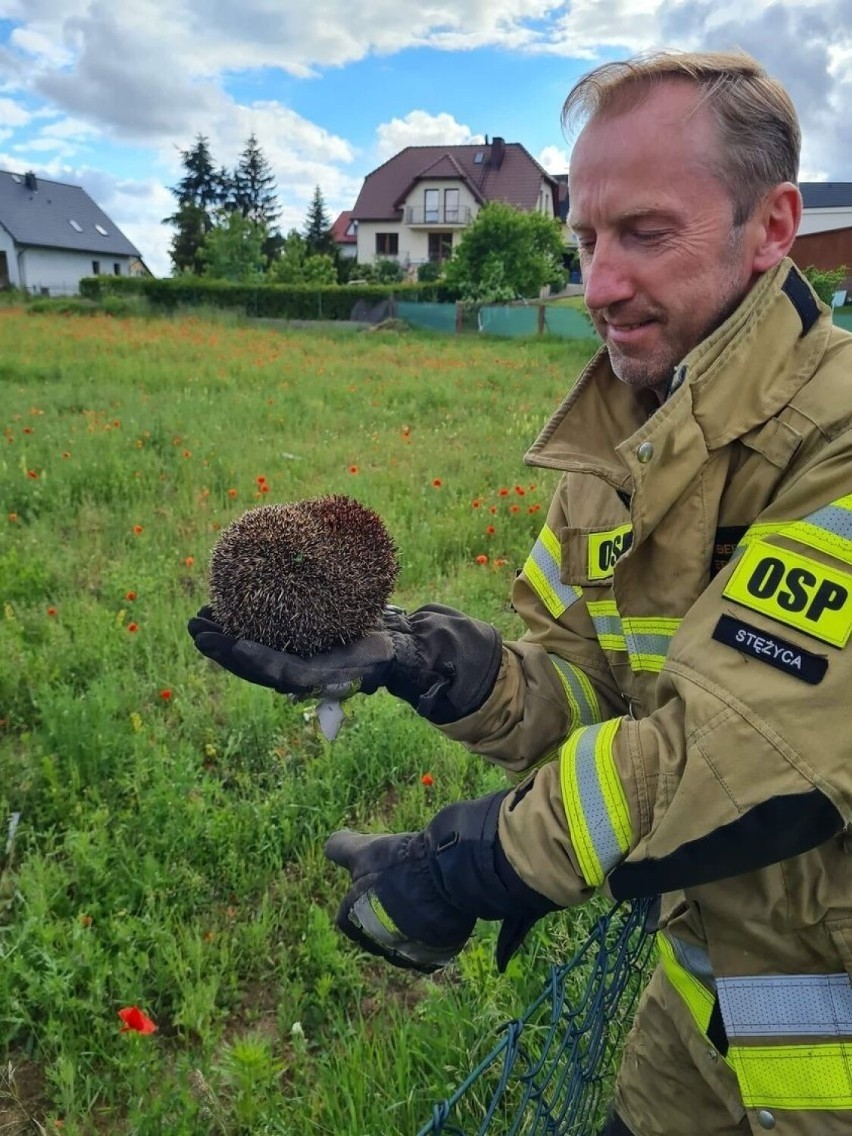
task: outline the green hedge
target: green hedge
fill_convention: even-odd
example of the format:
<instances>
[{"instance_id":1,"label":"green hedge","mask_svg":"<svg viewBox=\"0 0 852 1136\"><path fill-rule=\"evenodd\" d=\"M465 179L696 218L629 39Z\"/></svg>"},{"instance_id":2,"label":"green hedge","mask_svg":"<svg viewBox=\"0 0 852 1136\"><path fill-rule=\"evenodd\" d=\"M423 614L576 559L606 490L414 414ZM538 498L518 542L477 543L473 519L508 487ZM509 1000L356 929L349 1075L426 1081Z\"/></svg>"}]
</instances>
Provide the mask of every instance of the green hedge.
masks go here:
<instances>
[{"instance_id":1,"label":"green hedge","mask_svg":"<svg viewBox=\"0 0 852 1136\"><path fill-rule=\"evenodd\" d=\"M242 285L190 276L170 278L120 277L103 275L81 279L79 289L83 297L99 301L110 295L143 295L155 306L170 310L180 306L209 306L242 311L245 315L271 318L349 320L356 301L363 300L375 304L391 295L409 301L435 301L443 298L444 289L438 284L295 286L274 284Z\"/></svg>"}]
</instances>

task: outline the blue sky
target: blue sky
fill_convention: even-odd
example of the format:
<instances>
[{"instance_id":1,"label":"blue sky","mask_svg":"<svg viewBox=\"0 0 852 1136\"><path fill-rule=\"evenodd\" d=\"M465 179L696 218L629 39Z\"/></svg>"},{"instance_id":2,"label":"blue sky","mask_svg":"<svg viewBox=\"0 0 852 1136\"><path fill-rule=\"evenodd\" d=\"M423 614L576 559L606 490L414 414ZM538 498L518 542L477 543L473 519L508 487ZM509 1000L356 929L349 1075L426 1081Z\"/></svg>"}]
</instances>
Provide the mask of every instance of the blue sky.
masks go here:
<instances>
[{"instance_id":1,"label":"blue sky","mask_svg":"<svg viewBox=\"0 0 852 1136\"><path fill-rule=\"evenodd\" d=\"M713 49L744 47L787 85L797 104L804 127L802 180L852 180L852 31L847 0L575 0L563 4L542 0L361 0L155 0L0 0L0 168L82 184L137 246L156 274L167 274L170 231L160 220L174 209L169 189L180 176L178 151L205 133L217 163L232 167L249 133L255 132L277 178L283 228L302 227L309 199L318 183L332 216L353 204L365 174L407 144L467 143L488 134L523 144L552 173L567 169L571 150L560 129L560 106L574 79L598 62L653 48Z\"/></svg>"}]
</instances>

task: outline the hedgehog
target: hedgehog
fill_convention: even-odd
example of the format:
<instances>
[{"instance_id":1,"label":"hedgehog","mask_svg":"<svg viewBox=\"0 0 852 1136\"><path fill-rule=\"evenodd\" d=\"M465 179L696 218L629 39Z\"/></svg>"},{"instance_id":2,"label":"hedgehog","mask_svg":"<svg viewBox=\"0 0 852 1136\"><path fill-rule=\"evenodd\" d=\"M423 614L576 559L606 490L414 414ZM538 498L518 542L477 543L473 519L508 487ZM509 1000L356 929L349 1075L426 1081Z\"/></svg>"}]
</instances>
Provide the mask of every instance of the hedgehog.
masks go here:
<instances>
[{"instance_id":1,"label":"hedgehog","mask_svg":"<svg viewBox=\"0 0 852 1136\"><path fill-rule=\"evenodd\" d=\"M293 502L264 505L247 510L222 530L211 555L209 577L211 604L216 618L227 634L256 641L269 647L307 657L356 640L381 624L382 612L395 585L399 569L397 549L380 516L356 500L343 495L330 495Z\"/></svg>"}]
</instances>

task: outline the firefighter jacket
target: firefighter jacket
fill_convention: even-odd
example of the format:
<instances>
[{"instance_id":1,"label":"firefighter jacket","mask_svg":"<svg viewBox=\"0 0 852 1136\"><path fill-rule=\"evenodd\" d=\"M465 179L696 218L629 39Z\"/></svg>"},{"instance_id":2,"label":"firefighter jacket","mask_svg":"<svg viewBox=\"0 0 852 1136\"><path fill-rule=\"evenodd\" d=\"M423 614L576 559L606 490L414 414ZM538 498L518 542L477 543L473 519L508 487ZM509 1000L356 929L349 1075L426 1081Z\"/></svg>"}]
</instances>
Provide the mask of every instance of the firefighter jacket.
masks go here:
<instances>
[{"instance_id":1,"label":"firefighter jacket","mask_svg":"<svg viewBox=\"0 0 852 1136\"><path fill-rule=\"evenodd\" d=\"M575 906L603 888L615 899L663 894L660 951L665 973L735 1074L751 1129L827 1135L852 1129L852 840L852 746L852 344L789 260L760 278L735 313L682 361L663 405L650 406L612 374L605 349L597 354L526 456L527 464L564 470L539 537L514 585L513 602L528 629L520 641L506 643L496 686L480 709L443 732L523 778L503 803L499 827L502 846L521 879L563 907Z\"/></svg>"}]
</instances>

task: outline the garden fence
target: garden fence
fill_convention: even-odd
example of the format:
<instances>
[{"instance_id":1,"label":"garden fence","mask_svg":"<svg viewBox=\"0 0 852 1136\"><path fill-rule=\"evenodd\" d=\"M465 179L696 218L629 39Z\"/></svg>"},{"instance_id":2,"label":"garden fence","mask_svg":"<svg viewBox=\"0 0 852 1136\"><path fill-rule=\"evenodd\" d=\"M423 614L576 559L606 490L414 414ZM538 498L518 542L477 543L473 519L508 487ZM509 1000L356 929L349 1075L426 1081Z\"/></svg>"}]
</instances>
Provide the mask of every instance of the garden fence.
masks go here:
<instances>
[{"instance_id":1,"label":"garden fence","mask_svg":"<svg viewBox=\"0 0 852 1136\"><path fill-rule=\"evenodd\" d=\"M568 962L551 968L541 993L519 1018L506 1024L497 1043L450 1098L434 1106L432 1118L416 1136L554 1136L593 1136L604 1119L617 1057L654 954L654 936L647 931L653 900L642 900L615 906L599 918L585 942Z\"/></svg>"}]
</instances>

